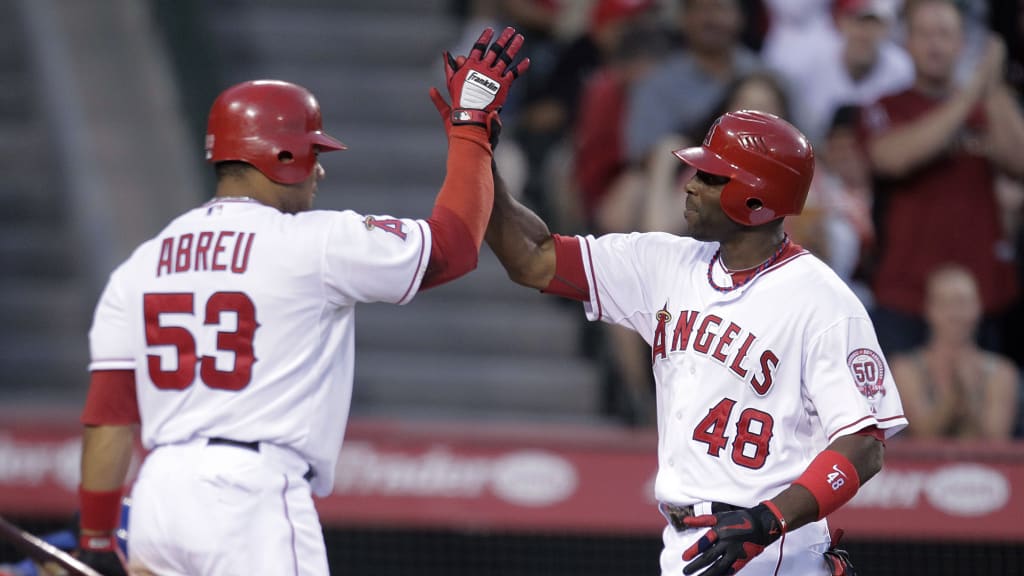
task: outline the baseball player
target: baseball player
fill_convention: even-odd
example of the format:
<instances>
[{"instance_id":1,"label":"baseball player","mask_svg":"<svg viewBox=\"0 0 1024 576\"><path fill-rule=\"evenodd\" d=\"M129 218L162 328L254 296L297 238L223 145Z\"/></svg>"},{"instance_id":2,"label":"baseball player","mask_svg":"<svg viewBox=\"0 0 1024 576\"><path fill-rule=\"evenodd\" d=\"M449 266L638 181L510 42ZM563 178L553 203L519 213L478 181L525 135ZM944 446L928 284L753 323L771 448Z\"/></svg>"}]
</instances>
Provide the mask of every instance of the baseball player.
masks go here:
<instances>
[{"instance_id":1,"label":"baseball player","mask_svg":"<svg viewBox=\"0 0 1024 576\"><path fill-rule=\"evenodd\" d=\"M319 105L312 94L298 85L272 80L247 82L228 88L213 102L208 121L205 158L217 169L217 192L211 201L178 217L113 272L97 306L90 336L92 378L82 420L85 426L82 461L80 558L108 573L123 573L114 535L136 424L140 422L143 445L150 451L132 488L129 543L131 569L165 575L230 574L328 574L325 546L311 495L330 493L352 393L354 308L357 302L408 303L418 291L455 279L475 267L493 200L492 151L500 126L497 114L515 78L529 67L528 59L512 65L524 38L508 27L492 42L494 32L487 28L457 70L447 74L452 109L445 119L448 142L447 174L430 217L424 220L310 210L323 172L317 154L346 149L341 142L323 132ZM433 100L444 102L438 90L431 89Z\"/></svg>"},{"instance_id":2,"label":"baseball player","mask_svg":"<svg viewBox=\"0 0 1024 576\"><path fill-rule=\"evenodd\" d=\"M787 122L767 113L743 111L724 114L714 123L701 146L678 150L674 154L697 171L685 184L685 215L692 238L656 233L574 237L554 236L536 215L510 197L499 182L486 239L515 282L583 302L587 318L622 325L638 332L650 346L657 387L659 462L655 493L667 522L661 564L662 575L786 575L852 574L845 552L833 549L825 518L848 501L882 466L884 440L906 426L898 393L865 310L853 294L826 265L786 237L782 219L802 210L814 170L813 152L805 137Z\"/></svg>"}]
</instances>

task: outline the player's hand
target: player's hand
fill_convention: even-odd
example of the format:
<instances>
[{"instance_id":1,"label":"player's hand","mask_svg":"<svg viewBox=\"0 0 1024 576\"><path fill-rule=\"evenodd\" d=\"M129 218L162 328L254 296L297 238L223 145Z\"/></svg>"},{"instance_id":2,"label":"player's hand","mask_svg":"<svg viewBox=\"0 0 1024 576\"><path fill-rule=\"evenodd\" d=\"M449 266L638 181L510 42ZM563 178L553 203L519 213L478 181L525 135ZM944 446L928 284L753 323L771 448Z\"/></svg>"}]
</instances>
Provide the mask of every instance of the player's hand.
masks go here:
<instances>
[{"instance_id":1,"label":"player's hand","mask_svg":"<svg viewBox=\"0 0 1024 576\"><path fill-rule=\"evenodd\" d=\"M493 146L497 138L496 129L501 130L498 115L514 80L528 69L530 61L527 57L514 66L512 64L524 41L524 37L508 26L492 44L494 32L491 28L486 28L474 45L468 57L453 58L448 52L444 54L446 83L451 101L450 106L435 87L430 90L431 98L445 122L446 132L450 132L451 125L472 124L483 126L487 130Z\"/></svg>"},{"instance_id":2,"label":"player's hand","mask_svg":"<svg viewBox=\"0 0 1024 576\"><path fill-rule=\"evenodd\" d=\"M856 572L847 552L837 548L843 534L843 530L836 530L830 547L824 554L824 558L829 571L830 576L856 576Z\"/></svg>"},{"instance_id":3,"label":"player's hand","mask_svg":"<svg viewBox=\"0 0 1024 576\"><path fill-rule=\"evenodd\" d=\"M128 572L124 558L113 534L84 534L80 537L79 548L75 554L80 561L99 572L105 576L127 576Z\"/></svg>"},{"instance_id":4,"label":"player's hand","mask_svg":"<svg viewBox=\"0 0 1024 576\"><path fill-rule=\"evenodd\" d=\"M703 576L718 576L735 574L774 541L783 535L783 524L773 511L762 502L755 507L716 514L684 518L684 524L689 527L707 527L712 528L682 554L683 561L691 562L684 568L683 573L687 575L697 574L699 570L710 567L699 574Z\"/></svg>"}]
</instances>

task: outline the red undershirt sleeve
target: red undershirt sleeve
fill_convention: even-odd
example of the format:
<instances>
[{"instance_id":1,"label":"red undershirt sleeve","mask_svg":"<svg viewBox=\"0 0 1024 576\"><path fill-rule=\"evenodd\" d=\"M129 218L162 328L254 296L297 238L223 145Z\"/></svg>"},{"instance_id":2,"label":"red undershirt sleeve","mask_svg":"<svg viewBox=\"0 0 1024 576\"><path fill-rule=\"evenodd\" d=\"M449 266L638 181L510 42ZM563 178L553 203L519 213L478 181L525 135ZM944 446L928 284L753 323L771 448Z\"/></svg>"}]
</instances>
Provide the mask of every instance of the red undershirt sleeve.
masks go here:
<instances>
[{"instance_id":1,"label":"red undershirt sleeve","mask_svg":"<svg viewBox=\"0 0 1024 576\"><path fill-rule=\"evenodd\" d=\"M85 405L81 417L81 423L88 426L111 425L127 425L139 423L140 419L136 394L134 370L98 370L92 372L90 385Z\"/></svg>"},{"instance_id":2,"label":"red undershirt sleeve","mask_svg":"<svg viewBox=\"0 0 1024 576\"><path fill-rule=\"evenodd\" d=\"M885 444L885 435L884 431L880 429L875 426L869 426L854 433L856 435L868 436L873 437L884 444Z\"/></svg>"},{"instance_id":3,"label":"red undershirt sleeve","mask_svg":"<svg viewBox=\"0 0 1024 576\"><path fill-rule=\"evenodd\" d=\"M552 236L555 245L556 259L556 269L555 274L549 284L542 292L576 300L583 302L589 301L590 295L590 290L583 264L582 253L579 238L554 234Z\"/></svg>"},{"instance_id":4,"label":"red undershirt sleeve","mask_svg":"<svg viewBox=\"0 0 1024 576\"><path fill-rule=\"evenodd\" d=\"M465 125L453 127L450 138L446 178L439 193L431 216L427 220L432 236L431 250L427 269L420 290L428 289L459 277L474 269L477 265L479 249L482 243L493 204L493 175L491 169L492 153L486 130L478 126Z\"/></svg>"}]
</instances>

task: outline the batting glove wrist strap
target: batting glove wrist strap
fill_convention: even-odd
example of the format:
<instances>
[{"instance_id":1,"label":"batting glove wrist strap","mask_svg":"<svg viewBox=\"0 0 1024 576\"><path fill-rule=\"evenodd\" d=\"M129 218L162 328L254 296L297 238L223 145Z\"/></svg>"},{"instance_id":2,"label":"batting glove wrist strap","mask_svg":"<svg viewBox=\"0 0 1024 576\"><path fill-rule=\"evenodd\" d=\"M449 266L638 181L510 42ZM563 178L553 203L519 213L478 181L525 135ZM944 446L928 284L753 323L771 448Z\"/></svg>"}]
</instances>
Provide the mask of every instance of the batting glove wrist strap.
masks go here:
<instances>
[{"instance_id":1,"label":"batting glove wrist strap","mask_svg":"<svg viewBox=\"0 0 1024 576\"><path fill-rule=\"evenodd\" d=\"M113 533L103 533L101 534L82 534L79 538L79 549L100 552L112 552L118 548L117 541Z\"/></svg>"},{"instance_id":2,"label":"batting glove wrist strap","mask_svg":"<svg viewBox=\"0 0 1024 576\"><path fill-rule=\"evenodd\" d=\"M488 112L480 110L466 109L456 109L451 111L450 118L450 125L455 126L466 125L479 126L485 129L492 151L497 145L502 126L498 113L495 111Z\"/></svg>"},{"instance_id":3,"label":"batting glove wrist strap","mask_svg":"<svg viewBox=\"0 0 1024 576\"><path fill-rule=\"evenodd\" d=\"M486 127L489 123L489 118L493 113L486 112L482 110L470 109L453 109L451 112L451 121L452 125L470 124L482 126Z\"/></svg>"}]
</instances>

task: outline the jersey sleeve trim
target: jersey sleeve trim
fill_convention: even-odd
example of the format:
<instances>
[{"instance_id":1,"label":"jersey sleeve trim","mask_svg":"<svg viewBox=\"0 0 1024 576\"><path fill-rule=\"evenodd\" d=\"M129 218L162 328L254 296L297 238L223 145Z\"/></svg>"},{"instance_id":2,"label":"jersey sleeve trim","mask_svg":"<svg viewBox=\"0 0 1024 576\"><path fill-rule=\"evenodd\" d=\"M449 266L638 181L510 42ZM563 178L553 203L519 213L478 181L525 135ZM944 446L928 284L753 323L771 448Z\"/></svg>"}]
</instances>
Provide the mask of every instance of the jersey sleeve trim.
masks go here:
<instances>
[{"instance_id":1,"label":"jersey sleeve trim","mask_svg":"<svg viewBox=\"0 0 1024 576\"><path fill-rule=\"evenodd\" d=\"M396 303L401 305L408 303L417 292L416 288L420 285L426 270L427 261L430 254L429 246L431 242L431 237L429 232L425 227L422 220L414 220L420 231L422 238L420 245L420 252L417 267L406 291Z\"/></svg>"},{"instance_id":2,"label":"jersey sleeve trim","mask_svg":"<svg viewBox=\"0 0 1024 576\"><path fill-rule=\"evenodd\" d=\"M873 416L865 416L849 424L842 426L828 436L829 443L837 437L854 433L870 426L875 426L884 432L886 439L890 438L909 424L904 415L900 415L883 418L877 418Z\"/></svg>"},{"instance_id":3,"label":"jersey sleeve trim","mask_svg":"<svg viewBox=\"0 0 1024 576\"><path fill-rule=\"evenodd\" d=\"M95 359L89 364L88 369L93 372L98 371L134 370L136 363L134 359Z\"/></svg>"},{"instance_id":4,"label":"jersey sleeve trim","mask_svg":"<svg viewBox=\"0 0 1024 576\"><path fill-rule=\"evenodd\" d=\"M583 245L585 245L586 257L584 263L590 286L590 301L595 307L595 317L592 319L600 321L603 316L603 311L593 262L592 251L589 237L583 237Z\"/></svg>"}]
</instances>

